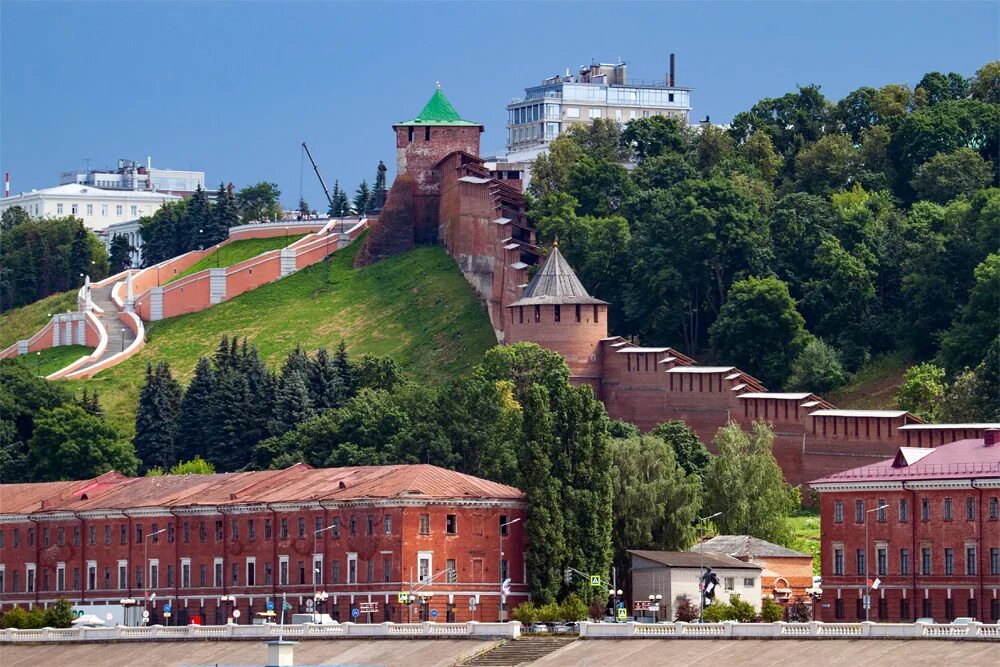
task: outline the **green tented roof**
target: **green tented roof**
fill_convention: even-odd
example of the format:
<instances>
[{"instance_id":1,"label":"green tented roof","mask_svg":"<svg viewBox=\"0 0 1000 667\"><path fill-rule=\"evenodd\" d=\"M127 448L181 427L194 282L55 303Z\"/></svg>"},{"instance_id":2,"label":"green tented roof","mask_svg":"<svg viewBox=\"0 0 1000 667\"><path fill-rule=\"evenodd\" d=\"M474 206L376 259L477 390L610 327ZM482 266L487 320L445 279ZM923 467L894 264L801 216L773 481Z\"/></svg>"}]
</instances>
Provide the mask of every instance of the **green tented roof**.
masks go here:
<instances>
[{"instance_id":1,"label":"green tented roof","mask_svg":"<svg viewBox=\"0 0 1000 667\"><path fill-rule=\"evenodd\" d=\"M424 125L469 126L478 126L478 123L462 119L452 105L438 88L416 118L396 124L399 126Z\"/></svg>"}]
</instances>

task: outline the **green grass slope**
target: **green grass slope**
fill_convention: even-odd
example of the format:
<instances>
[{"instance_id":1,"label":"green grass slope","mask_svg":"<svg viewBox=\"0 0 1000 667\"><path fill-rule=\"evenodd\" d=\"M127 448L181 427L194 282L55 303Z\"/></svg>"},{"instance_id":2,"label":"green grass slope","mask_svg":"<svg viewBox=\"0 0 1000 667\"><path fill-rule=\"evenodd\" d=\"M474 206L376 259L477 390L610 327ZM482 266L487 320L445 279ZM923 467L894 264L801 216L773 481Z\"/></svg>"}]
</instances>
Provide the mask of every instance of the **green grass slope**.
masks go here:
<instances>
[{"instance_id":1,"label":"green grass slope","mask_svg":"<svg viewBox=\"0 0 1000 667\"><path fill-rule=\"evenodd\" d=\"M51 348L13 358L10 362L20 364L44 377L67 366L81 357L93 353L93 348L81 345L70 345Z\"/></svg>"},{"instance_id":2,"label":"green grass slope","mask_svg":"<svg viewBox=\"0 0 1000 667\"><path fill-rule=\"evenodd\" d=\"M147 362L166 360L183 384L189 381L198 358L213 352L223 334L246 336L258 346L265 361L276 368L297 344L310 351L322 346L333 350L343 338L351 355L369 353L394 357L409 378L431 384L472 368L495 342L491 324L479 300L454 263L440 247L422 247L371 266L353 270L352 263L360 241L325 261L204 311L147 324L147 346L133 358L79 385L97 389L109 418L126 433L133 433L135 406Z\"/></svg>"},{"instance_id":3,"label":"green grass slope","mask_svg":"<svg viewBox=\"0 0 1000 667\"><path fill-rule=\"evenodd\" d=\"M246 260L268 251L282 248L305 236L303 235L290 235L286 236L235 241L222 247L203 258L186 270L178 274L167 282L171 282L205 269L229 266Z\"/></svg>"},{"instance_id":4,"label":"green grass slope","mask_svg":"<svg viewBox=\"0 0 1000 667\"><path fill-rule=\"evenodd\" d=\"M57 293L28 305L6 311L0 315L0 349L4 349L19 340L28 339L36 333L51 319L51 315L69 310L76 310L76 289L64 292Z\"/></svg>"},{"instance_id":5,"label":"green grass slope","mask_svg":"<svg viewBox=\"0 0 1000 667\"><path fill-rule=\"evenodd\" d=\"M898 409L896 395L903 381L906 370L914 363L907 352L900 351L875 357L849 380L846 385L823 396L839 408L846 409Z\"/></svg>"}]
</instances>

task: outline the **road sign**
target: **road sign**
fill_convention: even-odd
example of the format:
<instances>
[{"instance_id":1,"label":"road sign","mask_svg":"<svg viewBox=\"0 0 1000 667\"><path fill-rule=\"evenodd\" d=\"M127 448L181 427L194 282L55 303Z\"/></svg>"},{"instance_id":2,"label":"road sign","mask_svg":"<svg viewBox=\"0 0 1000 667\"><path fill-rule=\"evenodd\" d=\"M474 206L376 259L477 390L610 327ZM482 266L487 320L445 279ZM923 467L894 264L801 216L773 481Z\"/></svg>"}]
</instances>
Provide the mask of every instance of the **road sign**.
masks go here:
<instances>
[{"instance_id":1,"label":"road sign","mask_svg":"<svg viewBox=\"0 0 1000 667\"><path fill-rule=\"evenodd\" d=\"M510 595L511 589L511 579L507 577L502 583L501 588L501 592L502 596L506 597Z\"/></svg>"},{"instance_id":2,"label":"road sign","mask_svg":"<svg viewBox=\"0 0 1000 667\"><path fill-rule=\"evenodd\" d=\"M268 601L266 604L266 609L269 611L273 611L275 606L273 601Z\"/></svg>"},{"instance_id":3,"label":"road sign","mask_svg":"<svg viewBox=\"0 0 1000 667\"><path fill-rule=\"evenodd\" d=\"M618 601L617 604L617 608L619 609L623 609L625 608L625 604L624 601Z\"/></svg>"},{"instance_id":4,"label":"road sign","mask_svg":"<svg viewBox=\"0 0 1000 667\"><path fill-rule=\"evenodd\" d=\"M239 618L241 614L240 610L237 609L232 612L233 617L238 619Z\"/></svg>"},{"instance_id":5,"label":"road sign","mask_svg":"<svg viewBox=\"0 0 1000 667\"><path fill-rule=\"evenodd\" d=\"M164 613L170 613L172 609L171 605L168 603L169 604L164 604L163 609Z\"/></svg>"},{"instance_id":6,"label":"road sign","mask_svg":"<svg viewBox=\"0 0 1000 667\"><path fill-rule=\"evenodd\" d=\"M399 592L398 594L397 601L404 604L408 602L408 593L404 592Z\"/></svg>"},{"instance_id":7,"label":"road sign","mask_svg":"<svg viewBox=\"0 0 1000 667\"><path fill-rule=\"evenodd\" d=\"M283 605L283 610L285 611L289 611L293 608L291 604L284 600Z\"/></svg>"},{"instance_id":8,"label":"road sign","mask_svg":"<svg viewBox=\"0 0 1000 667\"><path fill-rule=\"evenodd\" d=\"M109 612L109 613L106 614L106 618L109 622L110 621L113 619L113 614Z\"/></svg>"},{"instance_id":9,"label":"road sign","mask_svg":"<svg viewBox=\"0 0 1000 667\"><path fill-rule=\"evenodd\" d=\"M150 615L149 611L148 610L144 610L142 613L142 617L146 619L148 619Z\"/></svg>"},{"instance_id":10,"label":"road sign","mask_svg":"<svg viewBox=\"0 0 1000 667\"><path fill-rule=\"evenodd\" d=\"M633 611L646 611L650 610L651 603L647 601L637 601L639 600L633 602Z\"/></svg>"},{"instance_id":11,"label":"road sign","mask_svg":"<svg viewBox=\"0 0 1000 667\"><path fill-rule=\"evenodd\" d=\"M601 587L601 576L591 575L590 580L590 585L593 587Z\"/></svg>"},{"instance_id":12,"label":"road sign","mask_svg":"<svg viewBox=\"0 0 1000 667\"><path fill-rule=\"evenodd\" d=\"M627 610L623 607L619 607L621 608L618 608L617 618L621 620L623 620L627 618Z\"/></svg>"},{"instance_id":13,"label":"road sign","mask_svg":"<svg viewBox=\"0 0 1000 667\"><path fill-rule=\"evenodd\" d=\"M351 609L351 614L352 618L356 618L355 619L359 617L360 613L359 609L355 608Z\"/></svg>"},{"instance_id":14,"label":"road sign","mask_svg":"<svg viewBox=\"0 0 1000 667\"><path fill-rule=\"evenodd\" d=\"M313 604L314 604L312 599L307 599L305 603L306 608L311 610L313 608Z\"/></svg>"},{"instance_id":15,"label":"road sign","mask_svg":"<svg viewBox=\"0 0 1000 667\"><path fill-rule=\"evenodd\" d=\"M378 613L379 608L379 604L376 600L375 602L359 602L359 609L360 613Z\"/></svg>"},{"instance_id":16,"label":"road sign","mask_svg":"<svg viewBox=\"0 0 1000 667\"><path fill-rule=\"evenodd\" d=\"M437 618L438 614L438 611L436 610L431 610L430 615L433 618Z\"/></svg>"}]
</instances>

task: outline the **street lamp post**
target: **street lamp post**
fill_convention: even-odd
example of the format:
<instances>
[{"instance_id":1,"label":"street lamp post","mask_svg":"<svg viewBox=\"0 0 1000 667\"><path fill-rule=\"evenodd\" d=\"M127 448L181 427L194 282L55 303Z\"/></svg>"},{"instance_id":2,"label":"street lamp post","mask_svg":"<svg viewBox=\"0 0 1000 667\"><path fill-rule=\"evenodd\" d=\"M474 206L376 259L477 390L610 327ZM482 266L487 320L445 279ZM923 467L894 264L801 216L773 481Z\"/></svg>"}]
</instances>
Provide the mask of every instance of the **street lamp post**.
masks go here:
<instances>
[{"instance_id":1,"label":"street lamp post","mask_svg":"<svg viewBox=\"0 0 1000 667\"><path fill-rule=\"evenodd\" d=\"M144 597L143 608L148 611L146 608L149 601L149 573L148 548L149 540L159 534L167 532L167 528L164 528L147 535L143 541L144 547L144 568L145 570L143 578L144 590Z\"/></svg>"},{"instance_id":2,"label":"street lamp post","mask_svg":"<svg viewBox=\"0 0 1000 667\"><path fill-rule=\"evenodd\" d=\"M865 618L866 622L870 620L871 592L871 582L869 574L870 570L869 553L868 547L869 543L869 523L867 515L874 512L886 509L889 506L886 504L870 509L865 512L865 537L864 554L865 564L866 594L864 602L865 612Z\"/></svg>"},{"instance_id":3,"label":"street lamp post","mask_svg":"<svg viewBox=\"0 0 1000 667\"><path fill-rule=\"evenodd\" d=\"M709 516L700 518L702 531L700 546L700 568L699 577L703 579L705 570L704 563L704 552L705 530L706 522L721 515L721 511ZM703 623L703 615L706 598L705 584L704 581L700 581L699 586L701 593L701 603L699 609L699 623Z\"/></svg>"},{"instance_id":4,"label":"street lamp post","mask_svg":"<svg viewBox=\"0 0 1000 667\"><path fill-rule=\"evenodd\" d=\"M235 610L236 596L232 594L225 594L220 597L220 604L223 605L223 609L226 604L231 604ZM232 617L228 614L226 616L226 624L228 624Z\"/></svg>"},{"instance_id":5,"label":"street lamp post","mask_svg":"<svg viewBox=\"0 0 1000 667\"><path fill-rule=\"evenodd\" d=\"M316 623L316 613L319 600L317 588L317 581L320 570L316 566L315 560L318 535L321 533L339 526L338 522L314 531L313 540L313 562L312 566L313 574L313 622ZM327 599L324 592L323 602Z\"/></svg>"},{"instance_id":6,"label":"street lamp post","mask_svg":"<svg viewBox=\"0 0 1000 667\"><path fill-rule=\"evenodd\" d=\"M509 526L519 522L521 518L516 518L499 525L499 558L498 571L500 590L500 599L498 616L501 623L505 621L505 596L503 592L504 575L503 566L504 555L503 548L503 543L504 529Z\"/></svg>"},{"instance_id":7,"label":"street lamp post","mask_svg":"<svg viewBox=\"0 0 1000 667\"><path fill-rule=\"evenodd\" d=\"M123 608L123 624L127 626L129 625L128 618L128 610L136 605L137 601L133 598L124 598L119 601L119 603Z\"/></svg>"}]
</instances>

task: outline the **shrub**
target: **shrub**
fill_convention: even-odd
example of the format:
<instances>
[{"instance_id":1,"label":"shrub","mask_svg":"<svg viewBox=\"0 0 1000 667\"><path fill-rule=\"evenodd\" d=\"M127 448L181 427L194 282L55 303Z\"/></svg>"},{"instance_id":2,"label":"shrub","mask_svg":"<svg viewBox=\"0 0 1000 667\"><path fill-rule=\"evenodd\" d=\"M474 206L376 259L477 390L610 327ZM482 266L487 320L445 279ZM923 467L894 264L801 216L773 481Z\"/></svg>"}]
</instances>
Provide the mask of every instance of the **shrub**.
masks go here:
<instances>
[{"instance_id":1,"label":"shrub","mask_svg":"<svg viewBox=\"0 0 1000 667\"><path fill-rule=\"evenodd\" d=\"M731 610L731 615L729 620L735 620L743 623L753 622L757 616L757 611L750 602L742 600L739 594L731 594L730 599L729 606Z\"/></svg>"},{"instance_id":2,"label":"shrub","mask_svg":"<svg viewBox=\"0 0 1000 667\"><path fill-rule=\"evenodd\" d=\"M529 602L524 602L515 608L512 614L513 619L523 624L529 624L535 622L537 615L537 609L533 603Z\"/></svg>"},{"instance_id":3,"label":"shrub","mask_svg":"<svg viewBox=\"0 0 1000 667\"><path fill-rule=\"evenodd\" d=\"M810 606L806 604L803 600L797 599L788 609L788 620L791 622L799 622L803 623L811 621L811 615Z\"/></svg>"},{"instance_id":4,"label":"shrub","mask_svg":"<svg viewBox=\"0 0 1000 667\"><path fill-rule=\"evenodd\" d=\"M811 339L792 365L792 372L787 385L789 389L821 393L829 391L843 385L847 378L842 364L840 351L819 339Z\"/></svg>"},{"instance_id":5,"label":"shrub","mask_svg":"<svg viewBox=\"0 0 1000 667\"><path fill-rule=\"evenodd\" d=\"M570 593L563 601L560 607L560 620L571 621L585 620L588 616L588 607L576 593Z\"/></svg>"},{"instance_id":6,"label":"shrub","mask_svg":"<svg viewBox=\"0 0 1000 667\"><path fill-rule=\"evenodd\" d=\"M679 598L674 621L691 622L698 620L700 610L699 606L693 603L687 595L684 595Z\"/></svg>"},{"instance_id":7,"label":"shrub","mask_svg":"<svg viewBox=\"0 0 1000 667\"><path fill-rule=\"evenodd\" d=\"M599 598L594 598L591 602L588 608L588 614L591 619L596 621L601 620L605 616L607 605L607 600L602 600Z\"/></svg>"},{"instance_id":8,"label":"shrub","mask_svg":"<svg viewBox=\"0 0 1000 667\"><path fill-rule=\"evenodd\" d=\"M47 615L46 610L39 606L36 606L29 611L21 607L16 606L0 616L0 627L4 628L25 629L37 629L46 627L47 623Z\"/></svg>"},{"instance_id":9,"label":"shrub","mask_svg":"<svg viewBox=\"0 0 1000 667\"><path fill-rule=\"evenodd\" d=\"M537 621L545 623L551 623L560 620L561 612L560 605L554 602L551 602L538 608L537 613Z\"/></svg>"},{"instance_id":10,"label":"shrub","mask_svg":"<svg viewBox=\"0 0 1000 667\"><path fill-rule=\"evenodd\" d=\"M725 602L716 601L709 605L706 605L703 612L703 618L705 622L710 622L714 623L731 620L733 611L731 606Z\"/></svg>"},{"instance_id":11,"label":"shrub","mask_svg":"<svg viewBox=\"0 0 1000 667\"><path fill-rule=\"evenodd\" d=\"M45 610L45 614L44 626L55 628L67 628L71 627L74 616L72 609L72 604L70 600L66 598L59 598L56 603Z\"/></svg>"},{"instance_id":12,"label":"shrub","mask_svg":"<svg viewBox=\"0 0 1000 667\"><path fill-rule=\"evenodd\" d=\"M779 604L770 598L766 598L763 602L761 610L761 616L764 622L772 623L781 620L784 614L784 608Z\"/></svg>"}]
</instances>

